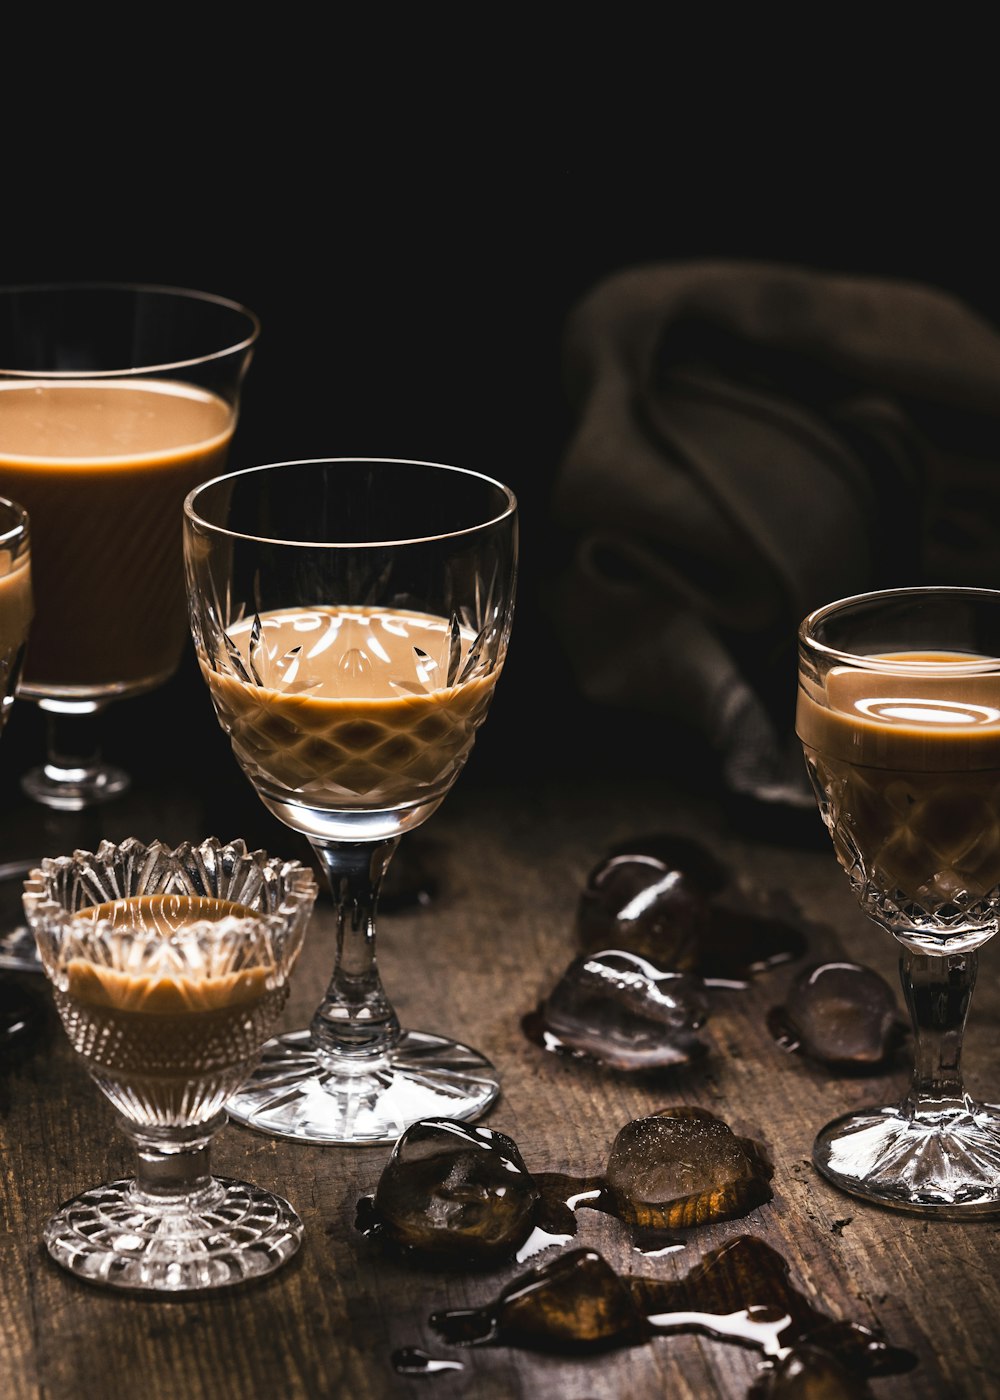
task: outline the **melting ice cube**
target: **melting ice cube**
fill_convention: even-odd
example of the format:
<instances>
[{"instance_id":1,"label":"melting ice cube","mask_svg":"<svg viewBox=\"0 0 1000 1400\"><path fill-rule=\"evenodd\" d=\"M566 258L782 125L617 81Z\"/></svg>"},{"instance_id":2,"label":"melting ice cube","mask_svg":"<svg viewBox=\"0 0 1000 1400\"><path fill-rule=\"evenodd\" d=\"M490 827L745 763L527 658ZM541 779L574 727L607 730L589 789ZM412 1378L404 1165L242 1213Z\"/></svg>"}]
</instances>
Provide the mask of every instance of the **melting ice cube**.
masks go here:
<instances>
[{"instance_id":1,"label":"melting ice cube","mask_svg":"<svg viewBox=\"0 0 1000 1400\"><path fill-rule=\"evenodd\" d=\"M515 1142L503 1133L446 1119L423 1119L409 1127L396 1142L378 1181L371 1212L372 1231L383 1233L402 1249L476 1265L486 1265L510 1258L531 1232L540 1191L527 1170Z\"/></svg>"},{"instance_id":2,"label":"melting ice cube","mask_svg":"<svg viewBox=\"0 0 1000 1400\"><path fill-rule=\"evenodd\" d=\"M612 949L578 957L570 964L545 1001L540 1015L544 1026L561 1046L591 1057L616 1069L637 1070L686 1064L704 1054L706 1048L695 1033L707 1020L707 1009L697 979L683 973L661 970L635 953Z\"/></svg>"},{"instance_id":3,"label":"melting ice cube","mask_svg":"<svg viewBox=\"0 0 1000 1400\"><path fill-rule=\"evenodd\" d=\"M859 1070L879 1068L900 1044L906 1029L897 1009L896 997L887 982L874 970L855 962L834 961L814 964L802 969L791 984L785 1004L768 1012L768 1025L774 1038L785 1048L837 1068Z\"/></svg>"},{"instance_id":4,"label":"melting ice cube","mask_svg":"<svg viewBox=\"0 0 1000 1400\"><path fill-rule=\"evenodd\" d=\"M769 1182L774 1171L762 1147L748 1139L737 1136L723 1120L701 1108L686 1105L668 1108L625 1125L617 1135L610 1151L606 1172L607 1185L624 1220L646 1228L673 1229L742 1216L772 1198Z\"/></svg>"}]
</instances>

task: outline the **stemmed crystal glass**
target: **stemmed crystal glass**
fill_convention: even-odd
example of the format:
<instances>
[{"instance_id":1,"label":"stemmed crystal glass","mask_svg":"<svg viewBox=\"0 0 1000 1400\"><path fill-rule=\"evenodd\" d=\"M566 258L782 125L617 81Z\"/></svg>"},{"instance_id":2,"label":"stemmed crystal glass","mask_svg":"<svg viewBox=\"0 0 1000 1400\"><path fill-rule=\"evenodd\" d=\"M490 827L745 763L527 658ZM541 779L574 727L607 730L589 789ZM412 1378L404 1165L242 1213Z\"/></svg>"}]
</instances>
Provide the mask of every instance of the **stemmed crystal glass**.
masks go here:
<instances>
[{"instance_id":1,"label":"stemmed crystal glass","mask_svg":"<svg viewBox=\"0 0 1000 1400\"><path fill-rule=\"evenodd\" d=\"M808 616L800 626L797 728L822 817L855 895L867 917L901 945L900 976L912 1021L915 1050L912 1083L903 1102L847 1114L824 1127L815 1140L813 1159L820 1172L845 1191L882 1205L951 1218L1000 1210L1000 1106L976 1101L964 1089L961 1061L965 1025L977 971L979 948L996 934L1000 915L1000 592L958 587L913 587L866 594L831 603Z\"/></svg>"},{"instance_id":2,"label":"stemmed crystal glass","mask_svg":"<svg viewBox=\"0 0 1000 1400\"><path fill-rule=\"evenodd\" d=\"M188 638L179 522L183 500L192 486L224 469L240 406L242 385L259 332L256 315L234 301L199 292L163 286L85 283L0 287L0 493L18 499L31 515L36 613L20 691L46 715L47 753L44 763L25 774L21 784L32 799L53 810L78 811L111 799L128 788L129 774L103 759L97 719L110 703L163 685L176 670Z\"/></svg>"},{"instance_id":3,"label":"stemmed crystal glass","mask_svg":"<svg viewBox=\"0 0 1000 1400\"><path fill-rule=\"evenodd\" d=\"M0 497L0 735L5 727L15 696L23 664L33 611L30 546L30 522L26 511L16 502ZM0 972L0 1049L22 1034L33 1019L37 1008L34 999L5 980Z\"/></svg>"},{"instance_id":4,"label":"stemmed crystal glass","mask_svg":"<svg viewBox=\"0 0 1000 1400\"><path fill-rule=\"evenodd\" d=\"M93 1187L63 1205L47 1223L43 1239L54 1261L90 1283L162 1293L218 1288L270 1273L293 1255L302 1240L302 1222L286 1200L244 1181L215 1177L209 1171L210 1143L225 1121L225 1101L250 1070L286 1001L290 976L318 890L311 869L215 838L174 848L130 838L117 846L105 840L96 851L44 859L24 883L24 905L64 1028L91 1077L117 1111L121 1128L136 1148L136 1177Z\"/></svg>"},{"instance_id":5,"label":"stemmed crystal glass","mask_svg":"<svg viewBox=\"0 0 1000 1400\"><path fill-rule=\"evenodd\" d=\"M4 729L20 678L33 612L29 516L24 508L15 501L0 496L0 734Z\"/></svg>"},{"instance_id":6,"label":"stemmed crystal glass","mask_svg":"<svg viewBox=\"0 0 1000 1400\"><path fill-rule=\"evenodd\" d=\"M439 1035L402 1028L381 982L376 959L376 911L381 881L401 837L431 817L460 774L489 707L507 653L517 570L517 507L509 488L476 472L429 462L346 458L285 462L225 475L192 490L185 504L184 536L191 627L198 658L216 713L244 773L271 814L309 840L328 879L337 912L337 944L332 979L309 1027L270 1041L257 1071L227 1105L231 1118L270 1134L317 1143L389 1143L412 1122L429 1114L470 1121L485 1112L500 1092L494 1069L481 1053Z\"/></svg>"}]
</instances>

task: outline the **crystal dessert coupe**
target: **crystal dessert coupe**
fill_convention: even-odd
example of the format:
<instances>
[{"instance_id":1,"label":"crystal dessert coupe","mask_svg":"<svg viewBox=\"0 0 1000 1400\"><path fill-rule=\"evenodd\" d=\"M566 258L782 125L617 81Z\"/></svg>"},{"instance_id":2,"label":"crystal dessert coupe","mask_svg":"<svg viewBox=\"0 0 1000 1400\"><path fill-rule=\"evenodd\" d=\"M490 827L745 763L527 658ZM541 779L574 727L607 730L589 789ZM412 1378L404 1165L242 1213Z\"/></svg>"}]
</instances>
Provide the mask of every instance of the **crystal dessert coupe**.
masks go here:
<instances>
[{"instance_id":1,"label":"crystal dessert coupe","mask_svg":"<svg viewBox=\"0 0 1000 1400\"><path fill-rule=\"evenodd\" d=\"M382 878L401 837L427 820L447 795L469 756L505 660L512 620L517 562L517 507L510 489L473 471L424 462L370 459L321 459L269 465L216 478L192 490L185 504L184 534L191 627L202 674L237 761L269 812L309 840L326 875L339 917L333 977L309 1027L268 1043L259 1067L228 1105L230 1117L267 1133L317 1143L389 1143L413 1121L431 1115L470 1120L483 1114L500 1090L490 1061L472 1048L431 1033L403 1029L382 985L376 962L376 908Z\"/></svg>"},{"instance_id":2,"label":"crystal dessert coupe","mask_svg":"<svg viewBox=\"0 0 1000 1400\"><path fill-rule=\"evenodd\" d=\"M160 1293L214 1289L271 1273L296 1252L303 1224L287 1201L249 1183L209 1174L211 1139L226 1121L225 1102L250 1072L287 999L289 979L318 890L311 869L235 842L224 845L214 838L173 848L130 838L118 845L103 841L96 851L44 859L24 883L24 906L65 1032L93 1080L118 1112L120 1126L136 1148L136 1177L97 1186L66 1202L45 1226L44 1241L55 1262L90 1283Z\"/></svg>"},{"instance_id":3,"label":"crystal dessert coupe","mask_svg":"<svg viewBox=\"0 0 1000 1400\"><path fill-rule=\"evenodd\" d=\"M860 906L869 919L901 945L900 977L912 1020L915 1062L911 1086L903 1102L850 1113L825 1126L814 1142L813 1159L819 1171L845 1192L887 1206L951 1219L1000 1211L1000 1106L976 1101L964 1089L961 1062L964 1032L981 946L996 934L1000 917L1000 592L958 587L914 587L875 592L831 603L808 616L800 626L797 730L825 825Z\"/></svg>"}]
</instances>

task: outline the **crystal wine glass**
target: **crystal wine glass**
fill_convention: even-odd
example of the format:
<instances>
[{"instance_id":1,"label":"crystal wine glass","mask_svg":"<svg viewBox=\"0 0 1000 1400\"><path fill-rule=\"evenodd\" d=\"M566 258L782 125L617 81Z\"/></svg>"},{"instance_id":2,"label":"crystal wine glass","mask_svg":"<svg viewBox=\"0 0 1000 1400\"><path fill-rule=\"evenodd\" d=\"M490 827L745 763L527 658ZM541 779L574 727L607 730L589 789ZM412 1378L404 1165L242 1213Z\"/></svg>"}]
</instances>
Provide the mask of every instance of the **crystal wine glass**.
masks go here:
<instances>
[{"instance_id":1,"label":"crystal wine glass","mask_svg":"<svg viewBox=\"0 0 1000 1400\"><path fill-rule=\"evenodd\" d=\"M52 809L76 812L124 792L129 774L102 760L97 718L110 702L157 688L175 672L188 639L179 523L183 499L192 486L224 469L239 410L241 389L260 327L254 314L231 300L178 288L124 284L60 284L0 288L0 492L19 500L31 515L36 613L20 691L46 714L48 752L44 764L26 773L21 783L32 799Z\"/></svg>"},{"instance_id":2,"label":"crystal wine glass","mask_svg":"<svg viewBox=\"0 0 1000 1400\"><path fill-rule=\"evenodd\" d=\"M209 1174L210 1141L226 1120L225 1103L249 1072L287 999L289 980L318 889L311 869L248 849L243 841L186 843L174 849L130 838L119 845L103 841L96 851L44 859L24 884L24 906L66 1033L93 1080L117 1110L121 1127L136 1148L136 1177L94 1187L64 1204L44 1228L45 1245L56 1263L89 1282L158 1293L217 1288L270 1273L294 1254L302 1238L302 1223L287 1201L248 1183Z\"/></svg>"},{"instance_id":3,"label":"crystal wine glass","mask_svg":"<svg viewBox=\"0 0 1000 1400\"><path fill-rule=\"evenodd\" d=\"M26 511L16 502L0 497L0 735L5 727L21 673L33 612L30 549L30 523ZM0 1049L19 1037L32 1022L38 1009L34 997L18 988L0 973ZM0 876L15 867L0 866Z\"/></svg>"},{"instance_id":4,"label":"crystal wine glass","mask_svg":"<svg viewBox=\"0 0 1000 1400\"><path fill-rule=\"evenodd\" d=\"M324 459L274 464L226 475L193 489L185 504L185 551L191 624L198 659L219 720L245 775L271 814L309 840L329 881L339 919L333 979L309 1026L269 1042L258 1070L229 1103L230 1117L273 1135L320 1143L389 1143L413 1121L431 1115L470 1121L484 1113L500 1092L493 1067L481 1053L435 1034L403 1029L381 983L376 960L376 909L381 881L400 838L432 816L462 770L491 701L509 644L517 566L517 507L508 487L472 471L427 462L371 459Z\"/></svg>"},{"instance_id":5,"label":"crystal wine glass","mask_svg":"<svg viewBox=\"0 0 1000 1400\"><path fill-rule=\"evenodd\" d=\"M823 820L864 914L901 944L900 977L912 1020L915 1047L913 1081L903 1102L850 1113L827 1125L816 1138L812 1157L820 1172L844 1191L886 1206L952 1218L1000 1210L1000 1107L975 1101L964 1089L961 1064L964 1029L977 971L978 949L997 932L1000 909L1000 592L958 587L914 587L875 592L831 603L808 616L800 626L797 728Z\"/></svg>"}]
</instances>

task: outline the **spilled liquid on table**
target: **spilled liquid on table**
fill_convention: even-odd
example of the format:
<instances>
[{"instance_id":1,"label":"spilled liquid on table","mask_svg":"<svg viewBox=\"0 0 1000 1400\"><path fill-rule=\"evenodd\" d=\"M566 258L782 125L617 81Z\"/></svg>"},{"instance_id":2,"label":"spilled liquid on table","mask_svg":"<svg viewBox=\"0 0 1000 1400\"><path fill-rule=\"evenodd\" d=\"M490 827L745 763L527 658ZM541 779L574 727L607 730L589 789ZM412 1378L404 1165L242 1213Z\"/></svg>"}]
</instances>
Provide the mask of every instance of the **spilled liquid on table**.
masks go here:
<instances>
[{"instance_id":1,"label":"spilled liquid on table","mask_svg":"<svg viewBox=\"0 0 1000 1400\"><path fill-rule=\"evenodd\" d=\"M678 1281L618 1274L596 1249L574 1249L517 1277L483 1308L434 1310L428 1324L446 1346L466 1348L480 1346L513 1347L579 1358L649 1343L672 1333L701 1333L717 1340L759 1350L767 1363L749 1394L764 1397L813 1395L858 1400L870 1395L867 1378L908 1373L917 1363L913 1352L893 1345L878 1331L855 1322L835 1320L815 1307L792 1285L786 1260L761 1239L740 1234L713 1250ZM393 1364L401 1373L412 1374L417 1354L424 1374L452 1360L405 1347L394 1353Z\"/></svg>"}]
</instances>

